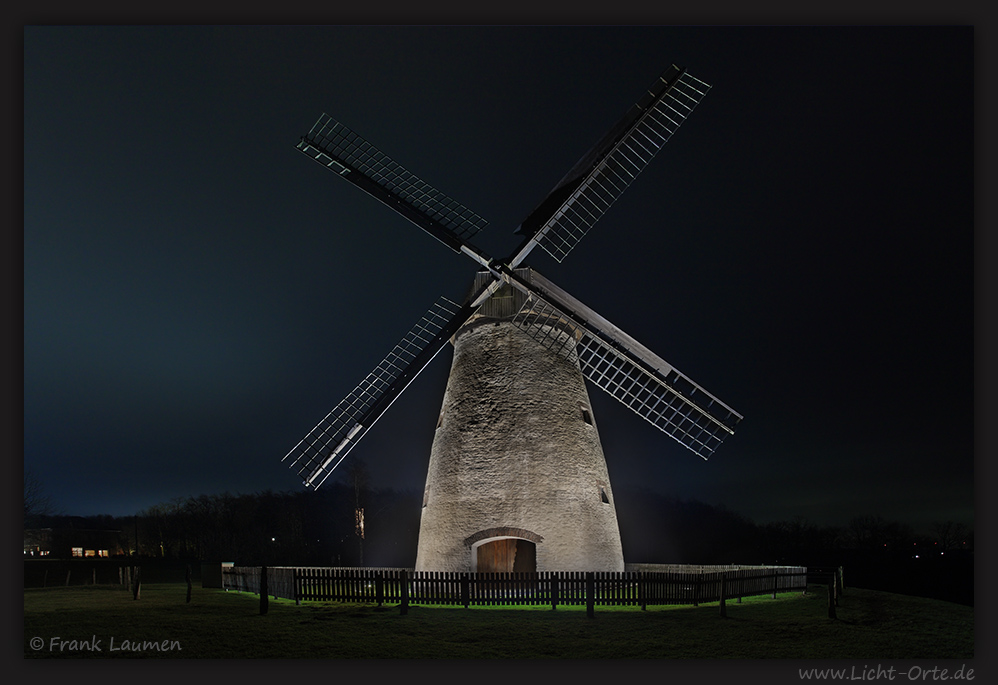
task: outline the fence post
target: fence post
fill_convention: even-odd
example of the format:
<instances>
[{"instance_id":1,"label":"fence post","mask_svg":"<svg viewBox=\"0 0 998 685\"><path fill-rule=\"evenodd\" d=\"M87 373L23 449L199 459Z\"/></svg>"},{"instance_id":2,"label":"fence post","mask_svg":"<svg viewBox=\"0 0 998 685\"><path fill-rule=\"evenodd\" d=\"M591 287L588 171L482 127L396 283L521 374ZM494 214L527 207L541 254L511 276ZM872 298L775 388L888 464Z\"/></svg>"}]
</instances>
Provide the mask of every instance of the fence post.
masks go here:
<instances>
[{"instance_id":1,"label":"fence post","mask_svg":"<svg viewBox=\"0 0 998 685\"><path fill-rule=\"evenodd\" d=\"M843 578L843 567L839 566L836 570L836 585L837 595L842 595L844 587Z\"/></svg>"},{"instance_id":2,"label":"fence post","mask_svg":"<svg viewBox=\"0 0 998 685\"><path fill-rule=\"evenodd\" d=\"M638 591L639 601L642 611L646 610L647 601L644 583L644 576L643 572L638 571L637 574Z\"/></svg>"},{"instance_id":3,"label":"fence post","mask_svg":"<svg viewBox=\"0 0 998 685\"><path fill-rule=\"evenodd\" d=\"M550 584L551 596L552 610L556 610L558 604L559 586L559 572L550 572Z\"/></svg>"},{"instance_id":4,"label":"fence post","mask_svg":"<svg viewBox=\"0 0 998 685\"><path fill-rule=\"evenodd\" d=\"M722 571L720 574L719 609L721 618L726 618L726 604L725 606L726 593L725 580L726 572Z\"/></svg>"},{"instance_id":5,"label":"fence post","mask_svg":"<svg viewBox=\"0 0 998 685\"><path fill-rule=\"evenodd\" d=\"M590 619L594 617L595 593L595 573L591 571L586 573L585 577L586 587L586 595L587 615Z\"/></svg>"},{"instance_id":6,"label":"fence post","mask_svg":"<svg viewBox=\"0 0 998 685\"><path fill-rule=\"evenodd\" d=\"M461 601L465 609L469 608L470 602L470 581L468 573L462 573L460 578L461 596Z\"/></svg>"},{"instance_id":7,"label":"fence post","mask_svg":"<svg viewBox=\"0 0 998 685\"><path fill-rule=\"evenodd\" d=\"M778 573L778 570L774 565L773 569L773 587L772 598L775 599L777 598Z\"/></svg>"},{"instance_id":8,"label":"fence post","mask_svg":"<svg viewBox=\"0 0 998 685\"><path fill-rule=\"evenodd\" d=\"M261 565L259 586L260 602L260 615L266 615L269 607L269 601L267 577L267 567Z\"/></svg>"},{"instance_id":9,"label":"fence post","mask_svg":"<svg viewBox=\"0 0 998 685\"><path fill-rule=\"evenodd\" d=\"M140 575L141 567L139 566L134 567L134 571L132 583L133 587L133 599L137 601L140 597L140 586L141 582Z\"/></svg>"},{"instance_id":10,"label":"fence post","mask_svg":"<svg viewBox=\"0 0 998 685\"><path fill-rule=\"evenodd\" d=\"M408 586L407 571L402 569L400 577L400 592L401 596L400 609L400 615L406 615L408 612L409 599L408 594Z\"/></svg>"},{"instance_id":11,"label":"fence post","mask_svg":"<svg viewBox=\"0 0 998 685\"><path fill-rule=\"evenodd\" d=\"M376 596L377 606L379 607L383 606L384 596L384 581L383 572L377 570L376 575Z\"/></svg>"}]
</instances>

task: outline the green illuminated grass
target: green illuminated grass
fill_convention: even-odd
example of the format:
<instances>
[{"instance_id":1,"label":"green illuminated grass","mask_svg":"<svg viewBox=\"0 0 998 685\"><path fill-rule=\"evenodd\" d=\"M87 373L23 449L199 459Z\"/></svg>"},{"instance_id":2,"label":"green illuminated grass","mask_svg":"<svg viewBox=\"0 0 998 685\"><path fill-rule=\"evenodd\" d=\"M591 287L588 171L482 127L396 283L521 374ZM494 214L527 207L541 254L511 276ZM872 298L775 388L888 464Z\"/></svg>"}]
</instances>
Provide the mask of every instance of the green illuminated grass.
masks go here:
<instances>
[{"instance_id":1,"label":"green illuminated grass","mask_svg":"<svg viewBox=\"0 0 998 685\"><path fill-rule=\"evenodd\" d=\"M962 605L847 587L834 620L827 618L827 599L823 588L811 588L807 595L791 593L726 602L727 618L721 619L717 602L696 607L596 607L595 618L588 618L584 607L470 607L411 606L404 617L396 606L309 602L297 607L293 601L270 599L268 615L260 616L258 595L194 588L191 604L186 603L186 584L144 584L139 601L117 586L62 587L24 590L24 657L33 658L289 658L384 659L399 658L468 659L626 659L809 658L888 659L973 658L973 609ZM109 652L112 637L115 644L174 641L180 646L169 651ZM98 639L102 652L81 651L82 641ZM81 641L60 648L53 638ZM33 649L31 638L41 638L43 648Z\"/></svg>"}]
</instances>

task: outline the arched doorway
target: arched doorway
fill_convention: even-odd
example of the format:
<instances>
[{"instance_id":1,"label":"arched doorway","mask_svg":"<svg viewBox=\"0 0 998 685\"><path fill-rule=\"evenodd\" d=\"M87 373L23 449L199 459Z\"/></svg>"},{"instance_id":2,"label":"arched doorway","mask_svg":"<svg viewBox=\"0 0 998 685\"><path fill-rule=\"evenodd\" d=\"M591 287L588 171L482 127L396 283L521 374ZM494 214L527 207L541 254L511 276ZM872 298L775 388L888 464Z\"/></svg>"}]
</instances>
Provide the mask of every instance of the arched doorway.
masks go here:
<instances>
[{"instance_id":1,"label":"arched doorway","mask_svg":"<svg viewBox=\"0 0 998 685\"><path fill-rule=\"evenodd\" d=\"M480 573L489 572L536 572L536 544L528 540L517 538L500 538L481 543L475 547L475 570Z\"/></svg>"}]
</instances>

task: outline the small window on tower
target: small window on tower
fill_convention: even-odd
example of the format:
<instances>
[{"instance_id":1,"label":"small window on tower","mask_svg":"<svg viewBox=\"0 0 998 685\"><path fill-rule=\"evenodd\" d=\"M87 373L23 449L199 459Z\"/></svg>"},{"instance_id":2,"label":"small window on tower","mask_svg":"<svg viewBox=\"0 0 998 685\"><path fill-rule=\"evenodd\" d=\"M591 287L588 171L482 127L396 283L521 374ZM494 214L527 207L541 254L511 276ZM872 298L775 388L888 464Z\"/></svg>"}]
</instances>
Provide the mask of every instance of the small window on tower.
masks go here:
<instances>
[{"instance_id":1,"label":"small window on tower","mask_svg":"<svg viewBox=\"0 0 998 685\"><path fill-rule=\"evenodd\" d=\"M586 424L593 425L592 415L588 408L584 407L581 407L582 417Z\"/></svg>"},{"instance_id":2,"label":"small window on tower","mask_svg":"<svg viewBox=\"0 0 998 685\"><path fill-rule=\"evenodd\" d=\"M438 429L442 427L443 421L443 413L441 412L438 418L438 423L437 421L436 429Z\"/></svg>"},{"instance_id":3,"label":"small window on tower","mask_svg":"<svg viewBox=\"0 0 998 685\"><path fill-rule=\"evenodd\" d=\"M606 504L609 504L609 500L605 490L602 486L600 489L600 493L601 501Z\"/></svg>"}]
</instances>

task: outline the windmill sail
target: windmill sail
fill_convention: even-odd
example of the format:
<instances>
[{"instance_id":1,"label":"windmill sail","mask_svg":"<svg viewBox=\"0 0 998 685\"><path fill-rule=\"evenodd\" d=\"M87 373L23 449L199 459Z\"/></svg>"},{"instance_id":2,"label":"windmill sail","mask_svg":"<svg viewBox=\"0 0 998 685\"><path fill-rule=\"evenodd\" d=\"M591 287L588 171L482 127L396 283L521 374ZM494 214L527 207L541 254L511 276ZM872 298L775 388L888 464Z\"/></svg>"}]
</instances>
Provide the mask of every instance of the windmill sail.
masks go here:
<instances>
[{"instance_id":1,"label":"windmill sail","mask_svg":"<svg viewBox=\"0 0 998 685\"><path fill-rule=\"evenodd\" d=\"M463 244L480 231L488 222L483 218L420 179L344 125L323 113L307 135L301 138L297 148L302 152L400 213L455 251L461 251Z\"/></svg>"},{"instance_id":2,"label":"windmill sail","mask_svg":"<svg viewBox=\"0 0 998 685\"><path fill-rule=\"evenodd\" d=\"M408 385L439 352L451 336L468 318L474 309L469 305L459 305L442 296L374 370L283 458L304 478L305 485L318 488Z\"/></svg>"},{"instance_id":3,"label":"windmill sail","mask_svg":"<svg viewBox=\"0 0 998 685\"><path fill-rule=\"evenodd\" d=\"M546 198L522 223L517 232L530 236L510 260L510 266L515 267L524 260L535 245L539 245L560 263L623 192L671 137L711 87L673 65L605 136L567 173Z\"/></svg>"},{"instance_id":4,"label":"windmill sail","mask_svg":"<svg viewBox=\"0 0 998 685\"><path fill-rule=\"evenodd\" d=\"M483 317L505 318L507 298L513 323L548 347L572 345L584 376L670 436L706 460L743 417L614 325L534 271L522 278L518 266L538 244L560 263L665 144L711 87L673 65L605 136L563 177L544 201L522 223L516 232L526 236L516 252L500 264L469 242L486 224L484 219L421 180L344 125L323 114L297 146L300 151L391 207L452 249L468 256L484 268L463 306L442 297L389 355L334 409L283 458L313 487L319 487L377 420L446 343L478 310ZM525 297L512 297L505 286L517 288Z\"/></svg>"},{"instance_id":5,"label":"windmill sail","mask_svg":"<svg viewBox=\"0 0 998 685\"><path fill-rule=\"evenodd\" d=\"M660 430L673 438L702 458L707 459L742 419L740 415L617 327L533 270L528 284L523 280L511 277L511 283L528 294L528 298L512 321L548 349L570 345L574 339L580 367L585 377ZM574 330L574 338L556 334L567 328Z\"/></svg>"},{"instance_id":6,"label":"windmill sail","mask_svg":"<svg viewBox=\"0 0 998 685\"><path fill-rule=\"evenodd\" d=\"M625 349L618 349L601 337L586 330L577 347L580 366L585 377L663 432L669 435L702 458L707 459L728 435L732 434L741 417L674 368L665 377L646 368Z\"/></svg>"}]
</instances>

